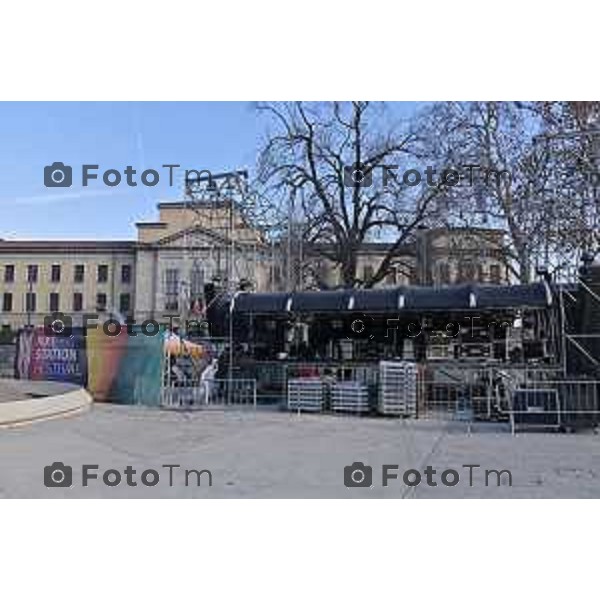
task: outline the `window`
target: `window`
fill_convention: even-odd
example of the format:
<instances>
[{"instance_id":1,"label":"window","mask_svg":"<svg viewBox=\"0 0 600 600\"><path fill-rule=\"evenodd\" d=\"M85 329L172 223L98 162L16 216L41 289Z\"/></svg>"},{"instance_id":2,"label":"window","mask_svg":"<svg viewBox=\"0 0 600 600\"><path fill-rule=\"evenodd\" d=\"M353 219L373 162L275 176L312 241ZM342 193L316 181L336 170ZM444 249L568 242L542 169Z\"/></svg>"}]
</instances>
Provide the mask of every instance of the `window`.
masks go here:
<instances>
[{"instance_id":1,"label":"window","mask_svg":"<svg viewBox=\"0 0 600 600\"><path fill-rule=\"evenodd\" d=\"M274 286L278 286L282 281L282 270L280 265L276 264L275 265L271 265L270 270L270 279Z\"/></svg>"},{"instance_id":2,"label":"window","mask_svg":"<svg viewBox=\"0 0 600 600\"><path fill-rule=\"evenodd\" d=\"M119 300L119 312L123 314L129 313L131 307L131 303L130 294L126 293L121 293Z\"/></svg>"},{"instance_id":3,"label":"window","mask_svg":"<svg viewBox=\"0 0 600 600\"><path fill-rule=\"evenodd\" d=\"M78 292L77 292L73 294L73 311L82 311L83 309L83 294Z\"/></svg>"},{"instance_id":4,"label":"window","mask_svg":"<svg viewBox=\"0 0 600 600\"><path fill-rule=\"evenodd\" d=\"M177 294L178 292L179 284L178 286L179 270L177 269L166 269L165 277L166 283L166 295Z\"/></svg>"},{"instance_id":5,"label":"window","mask_svg":"<svg viewBox=\"0 0 600 600\"><path fill-rule=\"evenodd\" d=\"M166 310L178 310L179 282L179 269L166 269L165 276L165 294L166 298L165 307Z\"/></svg>"},{"instance_id":6,"label":"window","mask_svg":"<svg viewBox=\"0 0 600 600\"><path fill-rule=\"evenodd\" d=\"M96 307L99 312L102 312L106 310L107 304L107 295L104 293L98 293L96 297Z\"/></svg>"},{"instance_id":7,"label":"window","mask_svg":"<svg viewBox=\"0 0 600 600\"><path fill-rule=\"evenodd\" d=\"M439 274L439 283L443 285L444 284L450 284L450 267L448 263L443 262L438 264Z\"/></svg>"},{"instance_id":8,"label":"window","mask_svg":"<svg viewBox=\"0 0 600 600\"><path fill-rule=\"evenodd\" d=\"M4 276L4 282L6 283L10 283L14 282L15 270L15 269L14 265L5 265Z\"/></svg>"},{"instance_id":9,"label":"window","mask_svg":"<svg viewBox=\"0 0 600 600\"><path fill-rule=\"evenodd\" d=\"M469 281L475 281L477 277L477 269L475 264L471 263L467 263L465 267L466 280Z\"/></svg>"},{"instance_id":10,"label":"window","mask_svg":"<svg viewBox=\"0 0 600 600\"><path fill-rule=\"evenodd\" d=\"M410 284L416 284L418 281L418 275L416 267L412 266L410 266L408 270L408 279Z\"/></svg>"},{"instance_id":11,"label":"window","mask_svg":"<svg viewBox=\"0 0 600 600\"><path fill-rule=\"evenodd\" d=\"M59 294L57 293L50 293L49 298L49 308L50 312L55 312L59 311Z\"/></svg>"},{"instance_id":12,"label":"window","mask_svg":"<svg viewBox=\"0 0 600 600\"><path fill-rule=\"evenodd\" d=\"M84 275L85 269L84 265L78 264L80 265L75 265L74 270L74 282L77 283L82 283L84 280Z\"/></svg>"},{"instance_id":13,"label":"window","mask_svg":"<svg viewBox=\"0 0 600 600\"><path fill-rule=\"evenodd\" d=\"M501 269L500 265L496 264L492 264L491 266L490 264L490 281L495 284L500 284L501 282Z\"/></svg>"},{"instance_id":14,"label":"window","mask_svg":"<svg viewBox=\"0 0 600 600\"><path fill-rule=\"evenodd\" d=\"M61 276L61 266L59 265L52 265L51 270L51 282L56 283L60 282Z\"/></svg>"},{"instance_id":15,"label":"window","mask_svg":"<svg viewBox=\"0 0 600 600\"><path fill-rule=\"evenodd\" d=\"M365 265L363 269L363 281L366 282L371 280L374 274L374 270L372 265Z\"/></svg>"},{"instance_id":16,"label":"window","mask_svg":"<svg viewBox=\"0 0 600 600\"><path fill-rule=\"evenodd\" d=\"M108 280L108 265L98 265L97 272L97 282L100 283L106 283Z\"/></svg>"},{"instance_id":17,"label":"window","mask_svg":"<svg viewBox=\"0 0 600 600\"><path fill-rule=\"evenodd\" d=\"M38 265L28 265L27 270L27 281L33 283L37 282L38 278Z\"/></svg>"},{"instance_id":18,"label":"window","mask_svg":"<svg viewBox=\"0 0 600 600\"><path fill-rule=\"evenodd\" d=\"M36 294L32 292L28 292L25 296L25 300L26 300L25 304L26 312L30 313L36 311Z\"/></svg>"},{"instance_id":19,"label":"window","mask_svg":"<svg viewBox=\"0 0 600 600\"><path fill-rule=\"evenodd\" d=\"M131 265L127 264L126 265L122 265L121 270L121 282L124 283L129 283L131 282L132 270Z\"/></svg>"},{"instance_id":20,"label":"window","mask_svg":"<svg viewBox=\"0 0 600 600\"><path fill-rule=\"evenodd\" d=\"M13 300L12 293L6 291L3 295L3 299L2 310L5 312L11 312L12 310Z\"/></svg>"},{"instance_id":21,"label":"window","mask_svg":"<svg viewBox=\"0 0 600 600\"><path fill-rule=\"evenodd\" d=\"M175 311L178 310L178 299L175 297L171 296L167 296L167 298L165 304L165 310L171 311Z\"/></svg>"},{"instance_id":22,"label":"window","mask_svg":"<svg viewBox=\"0 0 600 600\"><path fill-rule=\"evenodd\" d=\"M475 280L477 271L474 263L468 262L460 262L458 270L458 282L461 283L467 282L471 282Z\"/></svg>"},{"instance_id":23,"label":"window","mask_svg":"<svg viewBox=\"0 0 600 600\"><path fill-rule=\"evenodd\" d=\"M193 299L202 295L204 287L204 270L199 267L195 265L191 271L190 276L190 294Z\"/></svg>"},{"instance_id":24,"label":"window","mask_svg":"<svg viewBox=\"0 0 600 600\"><path fill-rule=\"evenodd\" d=\"M477 281L483 283L485 280L485 278L483 266L480 262L477 266Z\"/></svg>"}]
</instances>

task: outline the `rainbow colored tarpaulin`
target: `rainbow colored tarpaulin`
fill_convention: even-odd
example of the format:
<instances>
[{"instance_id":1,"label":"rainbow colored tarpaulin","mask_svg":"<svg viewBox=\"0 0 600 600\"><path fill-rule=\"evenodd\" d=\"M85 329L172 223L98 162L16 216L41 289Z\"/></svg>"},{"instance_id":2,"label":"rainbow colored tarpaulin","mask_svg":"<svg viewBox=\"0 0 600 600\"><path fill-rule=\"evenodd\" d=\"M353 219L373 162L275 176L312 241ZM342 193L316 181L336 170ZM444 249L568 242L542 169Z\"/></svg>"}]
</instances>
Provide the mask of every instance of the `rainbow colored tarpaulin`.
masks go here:
<instances>
[{"instance_id":1,"label":"rainbow colored tarpaulin","mask_svg":"<svg viewBox=\"0 0 600 600\"><path fill-rule=\"evenodd\" d=\"M159 405L164 352L163 351L163 335L147 336L134 328L131 336L123 331L117 336L107 336L102 328L89 330L87 339L88 377L88 389L96 400L108 400L125 404Z\"/></svg>"}]
</instances>

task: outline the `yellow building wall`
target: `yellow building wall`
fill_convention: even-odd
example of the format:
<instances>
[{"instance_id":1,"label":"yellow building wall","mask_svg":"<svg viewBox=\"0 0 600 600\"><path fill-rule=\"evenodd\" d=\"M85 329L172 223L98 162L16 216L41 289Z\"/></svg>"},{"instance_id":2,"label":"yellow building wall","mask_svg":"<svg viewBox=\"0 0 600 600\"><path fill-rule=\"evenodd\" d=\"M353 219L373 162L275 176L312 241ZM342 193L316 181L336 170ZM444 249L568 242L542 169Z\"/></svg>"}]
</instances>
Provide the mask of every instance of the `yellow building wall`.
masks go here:
<instances>
[{"instance_id":1,"label":"yellow building wall","mask_svg":"<svg viewBox=\"0 0 600 600\"><path fill-rule=\"evenodd\" d=\"M120 293L129 293L132 309L135 303L135 260L133 254L93 253L70 254L50 253L11 253L2 252L0 256L0 325L9 325L14 329L24 325L29 321L26 309L26 294L30 291L36 294L36 311L29 316L33 325L43 324L44 316L50 314L50 293L59 293L59 311L72 316L75 324L79 315L73 311L73 294L79 292L83 294L83 305L81 313L96 313L96 293L103 293L107 294L107 310L118 311ZM121 265L131 265L131 284L121 283ZM99 265L108 265L108 279L104 284L97 281L97 269ZM30 284L27 279L28 265L38 265L38 277L36 282ZM85 268L83 283L75 283L74 278L74 271L77 264L83 264ZM2 303L5 291L12 293L12 311L4 313ZM4 282L5 265L14 265L15 271L14 283ZM61 282L51 282L52 265L61 265Z\"/></svg>"}]
</instances>

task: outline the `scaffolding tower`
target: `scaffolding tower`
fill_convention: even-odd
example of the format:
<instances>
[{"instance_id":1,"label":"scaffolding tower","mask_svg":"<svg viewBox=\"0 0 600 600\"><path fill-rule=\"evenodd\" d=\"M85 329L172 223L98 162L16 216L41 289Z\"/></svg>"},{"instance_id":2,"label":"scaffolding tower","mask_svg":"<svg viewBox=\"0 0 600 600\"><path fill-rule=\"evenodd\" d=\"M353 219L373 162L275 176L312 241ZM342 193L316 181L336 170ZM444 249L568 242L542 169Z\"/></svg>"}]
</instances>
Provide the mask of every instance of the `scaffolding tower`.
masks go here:
<instances>
[{"instance_id":1,"label":"scaffolding tower","mask_svg":"<svg viewBox=\"0 0 600 600\"><path fill-rule=\"evenodd\" d=\"M180 285L182 316L186 319L191 315L202 314L206 307L206 295L207 284L213 285L215 289L230 293L243 288L256 287L256 269L259 253L263 244L261 233L255 228L249 226L246 208L248 201L247 171L239 170L214 175L206 171L196 172L195 176L186 178L184 188L185 223L183 229L183 274ZM204 242L198 243L199 238Z\"/></svg>"}]
</instances>

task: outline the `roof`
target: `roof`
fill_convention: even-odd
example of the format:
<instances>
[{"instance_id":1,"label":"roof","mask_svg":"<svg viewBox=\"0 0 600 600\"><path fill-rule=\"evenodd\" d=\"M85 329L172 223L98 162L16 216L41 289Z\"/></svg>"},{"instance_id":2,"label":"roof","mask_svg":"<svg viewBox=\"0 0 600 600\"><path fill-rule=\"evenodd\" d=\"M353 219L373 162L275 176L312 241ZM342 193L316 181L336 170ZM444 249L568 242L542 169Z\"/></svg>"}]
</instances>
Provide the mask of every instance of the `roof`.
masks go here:
<instances>
[{"instance_id":1,"label":"roof","mask_svg":"<svg viewBox=\"0 0 600 600\"><path fill-rule=\"evenodd\" d=\"M139 228L147 228L164 229L168 227L168 224L163 222L137 222L136 221L135 226Z\"/></svg>"},{"instance_id":2,"label":"roof","mask_svg":"<svg viewBox=\"0 0 600 600\"><path fill-rule=\"evenodd\" d=\"M391 242L363 242L358 249L359 253L377 253L386 252L392 249L396 245ZM309 243L305 242L303 246L303 251L305 254L312 255L330 251L334 248L334 244L320 243ZM399 255L401 254L414 253L415 251L415 244L412 242L407 242L398 247L395 252ZM283 245L287 243L285 239L280 242Z\"/></svg>"},{"instance_id":3,"label":"roof","mask_svg":"<svg viewBox=\"0 0 600 600\"><path fill-rule=\"evenodd\" d=\"M243 293L234 296L234 311L241 313L252 313L267 314L287 312L287 304L290 294L260 293Z\"/></svg>"},{"instance_id":4,"label":"roof","mask_svg":"<svg viewBox=\"0 0 600 600\"><path fill-rule=\"evenodd\" d=\"M190 198L191 199L180 201L164 201L157 204L157 209L177 209L175 210L200 208L215 209L229 209L232 204L231 199L198 200ZM233 201L233 209L239 209L239 202Z\"/></svg>"},{"instance_id":5,"label":"roof","mask_svg":"<svg viewBox=\"0 0 600 600\"><path fill-rule=\"evenodd\" d=\"M405 312L521 308L545 308L552 304L552 292L543 282L525 285L490 285L468 284L449 286L439 288L414 286L372 290L360 289L352 289L333 291L296 292L286 293L241 293L236 296L233 312L260 314L365 312Z\"/></svg>"},{"instance_id":6,"label":"roof","mask_svg":"<svg viewBox=\"0 0 600 600\"><path fill-rule=\"evenodd\" d=\"M477 286L476 293L477 307L484 308L527 307L542 307L550 305L552 301L551 294L551 290L543 283L534 283L536 284L505 286L495 285Z\"/></svg>"},{"instance_id":7,"label":"roof","mask_svg":"<svg viewBox=\"0 0 600 600\"><path fill-rule=\"evenodd\" d=\"M399 307L408 310L435 310L458 309L471 309L476 307L476 301L474 295L474 285L462 285L446 286L438 288L424 287L419 287L415 286L406 288L400 291Z\"/></svg>"},{"instance_id":8,"label":"roof","mask_svg":"<svg viewBox=\"0 0 600 600\"><path fill-rule=\"evenodd\" d=\"M347 309L351 292L350 290L340 290L336 291L332 291L312 292L308 291L295 293L290 296L291 300L290 311L297 312L317 312L321 311L336 312L342 311Z\"/></svg>"},{"instance_id":9,"label":"roof","mask_svg":"<svg viewBox=\"0 0 600 600\"><path fill-rule=\"evenodd\" d=\"M135 240L108 241L104 240L32 240L28 241L24 240L0 240L0 253L27 252L46 252L50 251L55 252L60 252L83 251L90 252L123 251L128 252L133 250L137 243Z\"/></svg>"}]
</instances>

